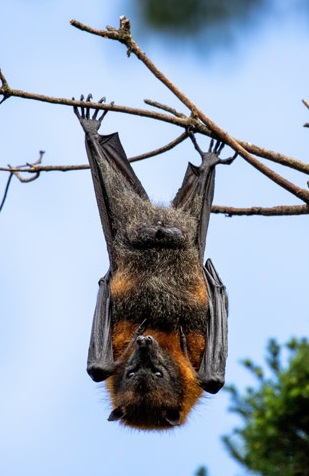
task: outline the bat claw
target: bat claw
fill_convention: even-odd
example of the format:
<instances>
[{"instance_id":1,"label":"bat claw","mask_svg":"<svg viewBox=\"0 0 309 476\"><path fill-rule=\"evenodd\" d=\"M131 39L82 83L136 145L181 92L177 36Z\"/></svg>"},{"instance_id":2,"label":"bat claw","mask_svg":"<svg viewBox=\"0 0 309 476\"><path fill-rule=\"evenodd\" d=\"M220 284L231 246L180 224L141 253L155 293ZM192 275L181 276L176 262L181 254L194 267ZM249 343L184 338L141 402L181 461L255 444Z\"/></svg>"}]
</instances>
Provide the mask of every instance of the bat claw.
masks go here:
<instances>
[{"instance_id":1,"label":"bat claw","mask_svg":"<svg viewBox=\"0 0 309 476\"><path fill-rule=\"evenodd\" d=\"M202 163L206 163L210 166L210 161L212 165L221 164L226 164L228 165L232 163L238 155L237 152L231 157L227 159L220 159L219 157L225 145L225 143L219 139L215 141L212 137L211 139L208 150L207 152L202 151L197 142L193 131L190 125L187 129L187 133L191 140L195 148L200 155L202 159Z\"/></svg>"},{"instance_id":2,"label":"bat claw","mask_svg":"<svg viewBox=\"0 0 309 476\"><path fill-rule=\"evenodd\" d=\"M73 110L75 114L79 120L85 132L92 133L97 133L100 127L102 121L106 114L107 114L108 110L104 110L100 117L98 117L99 109L95 109L93 115L90 114L91 110L91 106L87 104L79 106L81 107L75 106L74 105ZM85 101L85 96L82 94L79 101L88 103L92 101L93 97L90 92L87 96ZM105 97L101 97L97 103L101 104L105 102Z\"/></svg>"},{"instance_id":3,"label":"bat claw","mask_svg":"<svg viewBox=\"0 0 309 476\"><path fill-rule=\"evenodd\" d=\"M232 157L225 159L220 159L219 163L222 164L230 165L236 158L238 156L238 152L236 151Z\"/></svg>"},{"instance_id":4,"label":"bat claw","mask_svg":"<svg viewBox=\"0 0 309 476\"><path fill-rule=\"evenodd\" d=\"M208 153L212 153L218 156L219 156L222 150L225 145L225 143L218 139L214 146L214 139L212 138L209 146Z\"/></svg>"}]
</instances>

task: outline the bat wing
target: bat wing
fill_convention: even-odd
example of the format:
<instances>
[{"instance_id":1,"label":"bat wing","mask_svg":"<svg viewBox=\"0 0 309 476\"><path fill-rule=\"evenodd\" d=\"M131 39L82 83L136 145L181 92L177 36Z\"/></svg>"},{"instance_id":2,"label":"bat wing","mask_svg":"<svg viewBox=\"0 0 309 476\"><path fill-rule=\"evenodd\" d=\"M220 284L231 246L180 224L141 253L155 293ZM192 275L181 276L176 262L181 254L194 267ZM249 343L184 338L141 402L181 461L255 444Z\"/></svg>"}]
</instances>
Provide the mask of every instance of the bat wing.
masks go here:
<instances>
[{"instance_id":1,"label":"bat wing","mask_svg":"<svg viewBox=\"0 0 309 476\"><path fill-rule=\"evenodd\" d=\"M196 241L199 252L201 263L203 263L204 251L205 251L206 239L214 192L215 174L215 166L219 161L217 155L210 153L206 153L205 156L209 156L209 160L203 159L201 166L199 167L189 163L182 185L172 202L172 206L176 208L181 208L194 216L197 220Z\"/></svg>"},{"instance_id":2,"label":"bat wing","mask_svg":"<svg viewBox=\"0 0 309 476\"><path fill-rule=\"evenodd\" d=\"M228 314L226 290L211 260L207 260L206 264L203 268L208 292L209 308L208 315L205 315L206 337L206 348L200 366L198 374L200 383L204 390L210 393L217 393L224 384L227 353L227 322ZM196 237L196 243L202 266L206 242L206 238L214 193L215 179L215 166L221 162L218 152L213 152L211 150L206 153L200 153L202 157L202 164L198 167L189 163L182 185L172 203L174 207L183 209L195 217L197 222Z\"/></svg>"},{"instance_id":3,"label":"bat wing","mask_svg":"<svg viewBox=\"0 0 309 476\"><path fill-rule=\"evenodd\" d=\"M73 108L85 133L86 148L92 176L96 198L110 260L110 269L106 276L100 280L96 307L94 314L87 364L87 370L92 379L98 382L104 380L114 372L116 366L114 359L112 345L112 333L110 287L111 278L114 270L113 245L117 229L121 224L121 213L117 206L116 200L113 200L116 186L120 189L130 194L134 193L145 200L149 200L147 195L128 160L117 133L102 136L98 133L104 114L98 120L96 111L90 119L90 109L82 106L80 114L77 108ZM111 182L111 177L115 177Z\"/></svg>"},{"instance_id":4,"label":"bat wing","mask_svg":"<svg viewBox=\"0 0 309 476\"><path fill-rule=\"evenodd\" d=\"M117 207L112 199L112 194L115 183L111 184L110 177L110 171L114 170L118 181L126 192L132 192L145 200L149 199L141 183L135 173L128 160L117 133L106 135L100 135L98 132L107 110L97 119L98 110L94 112L91 119L89 107L81 107L79 112L78 107L74 107L74 112L78 119L85 133L86 150L91 171L97 203L111 264L111 269L113 269L113 242L116 232L116 225L119 214ZM88 95L87 100L89 102L92 96ZM103 98L99 101L103 102Z\"/></svg>"},{"instance_id":5,"label":"bat wing","mask_svg":"<svg viewBox=\"0 0 309 476\"><path fill-rule=\"evenodd\" d=\"M147 201L148 197L127 158L117 132L109 135L90 134L86 132L86 148L92 176L97 203L104 233L111 262L111 267L113 267L112 258L113 241L115 236L116 230L115 224L117 216L117 211L111 202L111 195L106 178L106 170L107 164L118 172L119 179L126 189L135 193Z\"/></svg>"},{"instance_id":6,"label":"bat wing","mask_svg":"<svg viewBox=\"0 0 309 476\"><path fill-rule=\"evenodd\" d=\"M88 352L87 371L88 373L94 381L99 382L104 380L112 374L115 368L112 346L112 330L110 302L110 290L109 286L110 280L110 272L108 272L105 277L100 280L99 285L99 289L92 327L90 343Z\"/></svg>"},{"instance_id":7,"label":"bat wing","mask_svg":"<svg viewBox=\"0 0 309 476\"><path fill-rule=\"evenodd\" d=\"M227 336L228 328L228 302L226 290L211 260L208 259L204 268L205 277L207 286L209 301L209 311L207 320L206 343L206 349L203 356L198 374L201 385L204 390L210 393L217 393L223 387L225 380L225 370L228 346Z\"/></svg>"}]
</instances>

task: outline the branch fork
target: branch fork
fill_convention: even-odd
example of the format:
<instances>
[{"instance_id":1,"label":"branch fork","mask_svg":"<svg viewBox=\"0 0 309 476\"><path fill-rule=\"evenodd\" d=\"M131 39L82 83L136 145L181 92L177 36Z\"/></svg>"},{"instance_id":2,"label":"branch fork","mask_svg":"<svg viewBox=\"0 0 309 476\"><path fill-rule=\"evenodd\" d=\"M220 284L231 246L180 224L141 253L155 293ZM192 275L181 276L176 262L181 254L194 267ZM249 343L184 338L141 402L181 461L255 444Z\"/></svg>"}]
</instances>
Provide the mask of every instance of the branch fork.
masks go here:
<instances>
[{"instance_id":1,"label":"branch fork","mask_svg":"<svg viewBox=\"0 0 309 476\"><path fill-rule=\"evenodd\" d=\"M186 130L189 128L194 131L210 137L219 139L230 147L254 167L273 181L303 201L306 205L301 206L264 208L258 207L247 209L214 206L213 213L224 213L228 215L245 214L284 215L309 213L308 207L309 201L309 191L292 183L272 170L257 159L253 154L295 169L309 175L309 164L300 161L234 138L212 121L162 73L139 47L132 37L130 22L125 16L121 16L119 29L107 25L106 30L96 30L75 20L71 20L71 25L81 30L104 38L118 41L127 47L127 56L133 54L144 63L154 76L166 86L190 111L189 115L186 115L158 102L145 100L147 105L161 109L160 113L152 110L139 109L112 104L90 103L73 99L58 98L12 89L9 85L4 75L0 69L0 96L2 96L0 103L13 96L69 106L88 106L94 109L107 110L146 117L170 123L181 127ZM41 166L42 154L38 162L22 166L2 168L0 170L10 172L10 181L13 173L21 182L29 182L38 178L41 171L48 171L57 170L61 171L87 169L89 165L75 166ZM144 159L164 152L176 146L186 138L188 134L184 133L173 141L165 146L150 152L130 159L134 161ZM29 179L21 176L21 172L36 174ZM309 109L309 102L303 100L304 105ZM309 127L309 123L304 126Z\"/></svg>"}]
</instances>

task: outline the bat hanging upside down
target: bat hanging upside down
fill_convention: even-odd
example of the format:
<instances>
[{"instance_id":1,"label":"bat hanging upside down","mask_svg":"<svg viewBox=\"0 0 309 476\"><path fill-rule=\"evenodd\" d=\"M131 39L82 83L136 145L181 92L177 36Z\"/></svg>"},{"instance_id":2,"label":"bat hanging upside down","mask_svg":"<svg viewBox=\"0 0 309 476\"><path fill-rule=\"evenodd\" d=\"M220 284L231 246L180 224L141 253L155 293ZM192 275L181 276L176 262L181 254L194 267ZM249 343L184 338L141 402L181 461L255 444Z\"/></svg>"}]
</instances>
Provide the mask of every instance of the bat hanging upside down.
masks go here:
<instances>
[{"instance_id":1,"label":"bat hanging upside down","mask_svg":"<svg viewBox=\"0 0 309 476\"><path fill-rule=\"evenodd\" d=\"M222 160L218 158L222 147L219 142L206 153L201 152L192 133L191 137L203 160L199 168L189 163L182 185L169 208L153 205L127 159L117 133L102 136L97 133L105 113L98 119L98 109L91 118L89 108L83 106L80 113L76 106L74 110L85 132L87 153L91 169L96 197L110 260L110 269L100 282L90 341L87 370L94 381L99 382L106 380L113 408L108 420L120 422L131 427L147 430L169 429L184 423L190 411L204 391L216 394L224 384L227 349L227 297L225 289L210 259L203 267L203 257L214 188L215 166L219 163L231 163L232 159Z\"/></svg>"}]
</instances>

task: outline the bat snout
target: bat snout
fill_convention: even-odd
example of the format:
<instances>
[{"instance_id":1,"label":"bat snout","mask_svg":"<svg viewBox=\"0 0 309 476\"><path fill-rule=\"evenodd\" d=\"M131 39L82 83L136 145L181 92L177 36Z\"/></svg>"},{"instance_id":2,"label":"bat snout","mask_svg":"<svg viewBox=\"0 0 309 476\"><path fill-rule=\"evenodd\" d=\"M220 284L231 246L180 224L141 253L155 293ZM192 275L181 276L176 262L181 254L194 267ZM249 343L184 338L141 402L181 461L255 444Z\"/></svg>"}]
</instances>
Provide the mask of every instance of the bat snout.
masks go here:
<instances>
[{"instance_id":1,"label":"bat snout","mask_svg":"<svg viewBox=\"0 0 309 476\"><path fill-rule=\"evenodd\" d=\"M147 347L152 345L153 343L153 338L149 335L147 336L138 336L136 340L137 345L140 347Z\"/></svg>"}]
</instances>

